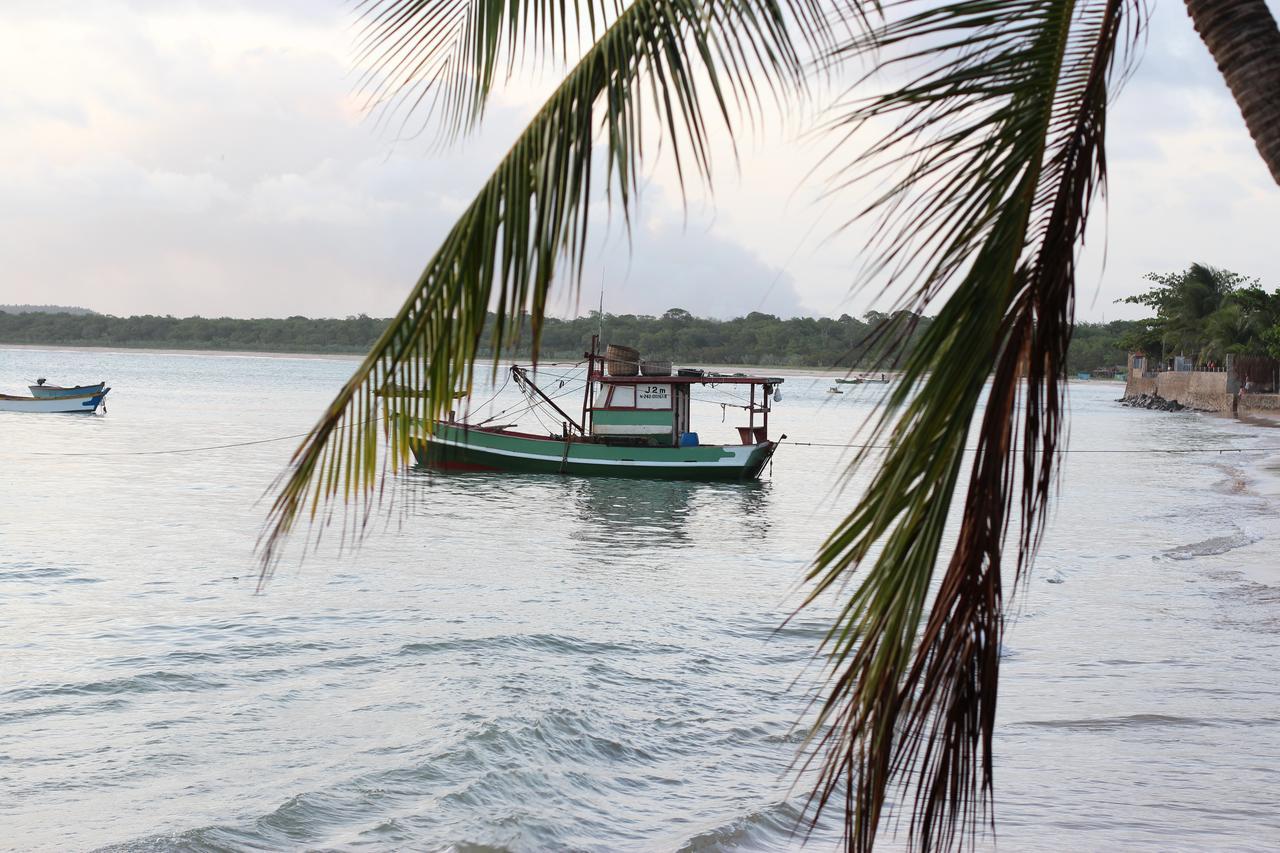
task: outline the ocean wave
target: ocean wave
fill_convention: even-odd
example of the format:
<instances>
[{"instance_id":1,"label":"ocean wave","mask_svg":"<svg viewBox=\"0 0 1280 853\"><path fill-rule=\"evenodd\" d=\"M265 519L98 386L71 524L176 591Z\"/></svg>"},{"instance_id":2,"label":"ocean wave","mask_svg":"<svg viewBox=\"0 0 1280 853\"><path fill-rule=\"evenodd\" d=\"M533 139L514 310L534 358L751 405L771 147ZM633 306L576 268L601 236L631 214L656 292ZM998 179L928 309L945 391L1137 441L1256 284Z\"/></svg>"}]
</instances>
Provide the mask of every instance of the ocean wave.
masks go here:
<instances>
[{"instance_id":1,"label":"ocean wave","mask_svg":"<svg viewBox=\"0 0 1280 853\"><path fill-rule=\"evenodd\" d=\"M363 849L386 850L418 849L430 853L512 853L509 847L465 840L453 841L424 846L411 829L403 826L396 819L388 819L358 833L358 843L318 844L312 839L283 836L258 824L251 827L215 825L174 832L160 833L96 848L94 853L169 853L176 850L185 853L233 853L319 847L359 847Z\"/></svg>"},{"instance_id":2,"label":"ocean wave","mask_svg":"<svg viewBox=\"0 0 1280 853\"><path fill-rule=\"evenodd\" d=\"M678 853L708 853L712 851L725 851L749 849L777 849L784 846L798 846L804 837L804 828L801 823L803 815L797 808L786 802L779 802L741 816L721 825L703 831L687 839L678 849Z\"/></svg>"},{"instance_id":3,"label":"ocean wave","mask_svg":"<svg viewBox=\"0 0 1280 853\"><path fill-rule=\"evenodd\" d=\"M51 566L39 565L29 562L18 562L4 565L0 565L0 581L47 581L65 578L69 580L63 582L77 582L75 576L79 573L78 569L67 566Z\"/></svg>"},{"instance_id":4,"label":"ocean wave","mask_svg":"<svg viewBox=\"0 0 1280 853\"><path fill-rule=\"evenodd\" d=\"M610 763L623 762L650 763L656 756L647 749L626 743L600 730L587 713L563 708L548 711L531 720L501 720L486 722L467 735L463 744L466 750L481 753L474 758L483 763L502 756L540 756L539 763L549 757L573 764L589 759Z\"/></svg>"},{"instance_id":5,"label":"ocean wave","mask_svg":"<svg viewBox=\"0 0 1280 853\"><path fill-rule=\"evenodd\" d=\"M1108 731L1150 728L1196 728L1272 726L1280 723L1280 719L1270 718L1227 718L1189 717L1161 714L1145 714L1141 713L1112 717L1023 721L1009 724L1013 727L1021 727L1097 731Z\"/></svg>"},{"instance_id":6,"label":"ocean wave","mask_svg":"<svg viewBox=\"0 0 1280 853\"><path fill-rule=\"evenodd\" d=\"M127 706L126 699L115 697L89 703L80 702L56 704L51 706L25 707L0 712L0 726L36 718L70 715L77 717L116 710Z\"/></svg>"},{"instance_id":7,"label":"ocean wave","mask_svg":"<svg viewBox=\"0 0 1280 853\"><path fill-rule=\"evenodd\" d=\"M165 652L158 655L119 657L106 662L109 666L118 667L156 666L166 664L214 664L227 661L258 660L280 657L303 652L326 651L347 646L336 641L326 642L312 640L300 642L284 642L276 641L261 643L231 645L205 650L180 650Z\"/></svg>"},{"instance_id":8,"label":"ocean wave","mask_svg":"<svg viewBox=\"0 0 1280 853\"><path fill-rule=\"evenodd\" d=\"M590 640L568 636L551 634L513 634L470 638L455 638L433 641L422 641L404 644L397 653L400 657L459 651L472 652L502 649L526 650L559 654L603 655L626 654L672 654L686 651L683 647L649 641L641 643L622 643Z\"/></svg>"},{"instance_id":9,"label":"ocean wave","mask_svg":"<svg viewBox=\"0 0 1280 853\"><path fill-rule=\"evenodd\" d=\"M1174 560L1190 560L1198 557L1218 555L1259 542L1262 537L1241 531L1235 533L1210 538L1202 541L1180 546L1166 550L1162 553L1166 558Z\"/></svg>"},{"instance_id":10,"label":"ocean wave","mask_svg":"<svg viewBox=\"0 0 1280 853\"><path fill-rule=\"evenodd\" d=\"M228 686L226 682L215 678L187 673L158 670L118 678L77 683L46 684L14 689L0 693L0 699L12 701L26 701L50 697L71 696L107 695L118 696L159 692L182 692L212 690Z\"/></svg>"}]
</instances>

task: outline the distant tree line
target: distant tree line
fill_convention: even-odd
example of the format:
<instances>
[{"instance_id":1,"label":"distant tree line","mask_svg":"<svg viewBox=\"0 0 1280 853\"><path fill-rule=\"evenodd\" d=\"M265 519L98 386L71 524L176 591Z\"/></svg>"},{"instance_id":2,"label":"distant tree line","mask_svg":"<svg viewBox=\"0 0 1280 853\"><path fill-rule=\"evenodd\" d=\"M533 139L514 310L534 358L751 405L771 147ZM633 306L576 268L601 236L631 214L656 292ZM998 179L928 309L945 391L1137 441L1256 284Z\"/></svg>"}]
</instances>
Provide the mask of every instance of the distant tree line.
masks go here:
<instances>
[{"instance_id":1,"label":"distant tree line","mask_svg":"<svg viewBox=\"0 0 1280 853\"><path fill-rule=\"evenodd\" d=\"M872 367L885 355L884 342L897 341L904 353L933 320L903 312L893 315L871 312L858 319L846 314L836 318L782 318L758 312L730 320L699 318L677 307L660 316L593 314L569 320L548 319L542 333L540 357L545 360L579 360L596 332L603 329L603 341L637 347L646 358L670 359L681 363L836 368ZM250 319L156 316L115 317L111 315L0 311L0 343L15 344L323 353L361 353L368 350L390 321L361 315L340 319L313 319L297 316L281 319ZM1073 372L1124 364L1126 341L1145 332L1145 321L1118 321L1106 324L1078 323L1068 359ZM517 344L503 355L529 359L532 335L527 323L517 337ZM492 314L482 339L487 345L492 327ZM873 338L874 331L889 323L889 332ZM492 350L482 347L482 356L492 356Z\"/></svg>"},{"instance_id":2,"label":"distant tree line","mask_svg":"<svg viewBox=\"0 0 1280 853\"><path fill-rule=\"evenodd\" d=\"M682 309L672 308L660 316L600 314L596 312L569 320L548 320L543 328L540 350L542 358L580 358L588 348L593 334L602 333L602 343L618 343L637 348L644 358L673 360L678 362L735 365L765 365L803 367L846 367L869 366L888 353L890 342L900 344L902 352L930 326L931 318L900 312L892 316L872 311L859 320L846 314L836 318L782 318L757 311L728 321L696 317ZM519 355L528 356L529 329L521 330ZM884 322L891 326L875 338L872 333Z\"/></svg>"},{"instance_id":3,"label":"distant tree line","mask_svg":"<svg viewBox=\"0 0 1280 853\"><path fill-rule=\"evenodd\" d=\"M90 315L97 313L89 309L75 306L17 304L5 305L0 304L0 312L5 312L13 314L22 313L38 313L61 314Z\"/></svg>"},{"instance_id":4,"label":"distant tree line","mask_svg":"<svg viewBox=\"0 0 1280 853\"><path fill-rule=\"evenodd\" d=\"M1123 369L1126 365L1130 338L1141 332L1146 321L1117 320L1105 323L1077 322L1071 341L1067 360L1069 373L1086 372L1104 368Z\"/></svg>"},{"instance_id":5,"label":"distant tree line","mask_svg":"<svg viewBox=\"0 0 1280 853\"><path fill-rule=\"evenodd\" d=\"M37 313L15 314L0 311L0 343L83 346L329 353L361 352L367 350L385 328L388 321L363 315L341 319L314 319L298 316L281 319L251 319L156 316L150 315L123 317L96 314L84 315Z\"/></svg>"}]
</instances>

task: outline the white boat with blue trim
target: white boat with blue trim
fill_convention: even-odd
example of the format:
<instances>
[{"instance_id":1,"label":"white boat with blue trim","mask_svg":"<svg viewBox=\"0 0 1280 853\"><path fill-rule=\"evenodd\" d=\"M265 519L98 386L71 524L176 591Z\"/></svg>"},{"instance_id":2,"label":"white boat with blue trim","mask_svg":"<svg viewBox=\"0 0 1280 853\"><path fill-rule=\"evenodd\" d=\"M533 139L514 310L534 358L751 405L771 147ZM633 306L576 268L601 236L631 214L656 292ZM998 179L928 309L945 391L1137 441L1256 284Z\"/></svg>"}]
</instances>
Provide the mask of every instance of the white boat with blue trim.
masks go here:
<instances>
[{"instance_id":1,"label":"white boat with blue trim","mask_svg":"<svg viewBox=\"0 0 1280 853\"><path fill-rule=\"evenodd\" d=\"M70 396L39 398L0 394L0 412L63 413L94 414L102 404L110 388L103 388L93 393Z\"/></svg>"}]
</instances>

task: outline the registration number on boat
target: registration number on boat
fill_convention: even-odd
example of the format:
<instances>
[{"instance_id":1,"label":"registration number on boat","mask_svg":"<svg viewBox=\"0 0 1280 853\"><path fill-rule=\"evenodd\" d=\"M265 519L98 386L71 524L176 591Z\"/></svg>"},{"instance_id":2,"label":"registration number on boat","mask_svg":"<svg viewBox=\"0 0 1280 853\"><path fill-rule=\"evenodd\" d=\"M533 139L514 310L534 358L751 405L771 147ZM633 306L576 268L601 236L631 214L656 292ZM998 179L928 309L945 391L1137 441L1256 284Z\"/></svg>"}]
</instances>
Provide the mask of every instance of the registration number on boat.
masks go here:
<instances>
[{"instance_id":1,"label":"registration number on boat","mask_svg":"<svg viewBox=\"0 0 1280 853\"><path fill-rule=\"evenodd\" d=\"M651 408L665 407L669 400L669 385L650 385L638 387L638 405L642 407Z\"/></svg>"}]
</instances>

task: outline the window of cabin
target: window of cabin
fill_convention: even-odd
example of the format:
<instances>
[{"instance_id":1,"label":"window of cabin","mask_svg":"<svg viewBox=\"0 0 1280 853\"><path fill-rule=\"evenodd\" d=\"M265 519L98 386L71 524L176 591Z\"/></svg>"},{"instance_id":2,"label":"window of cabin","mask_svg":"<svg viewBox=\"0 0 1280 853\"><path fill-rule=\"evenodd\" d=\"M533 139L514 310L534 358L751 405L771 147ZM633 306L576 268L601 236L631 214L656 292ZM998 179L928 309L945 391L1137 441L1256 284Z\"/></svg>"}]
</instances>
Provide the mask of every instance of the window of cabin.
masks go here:
<instances>
[{"instance_id":1,"label":"window of cabin","mask_svg":"<svg viewBox=\"0 0 1280 853\"><path fill-rule=\"evenodd\" d=\"M612 394L608 404L610 408L616 408L621 407L630 408L634 408L636 404L636 391L635 386L628 385L624 386L613 386Z\"/></svg>"}]
</instances>

